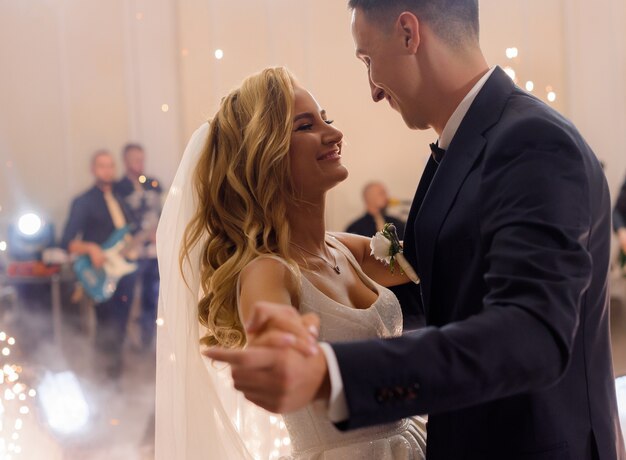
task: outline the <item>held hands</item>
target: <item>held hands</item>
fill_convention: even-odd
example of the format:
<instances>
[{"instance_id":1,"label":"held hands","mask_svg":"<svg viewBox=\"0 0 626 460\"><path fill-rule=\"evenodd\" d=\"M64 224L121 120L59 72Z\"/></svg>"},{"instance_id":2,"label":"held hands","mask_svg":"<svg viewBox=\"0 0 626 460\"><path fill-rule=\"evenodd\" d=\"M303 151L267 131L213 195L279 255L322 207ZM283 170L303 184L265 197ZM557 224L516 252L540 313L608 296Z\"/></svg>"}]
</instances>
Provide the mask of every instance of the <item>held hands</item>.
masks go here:
<instances>
[{"instance_id":1,"label":"held hands","mask_svg":"<svg viewBox=\"0 0 626 460\"><path fill-rule=\"evenodd\" d=\"M287 413L300 409L316 399L329 398L330 388L326 360L317 343L319 327L319 318L312 314L301 315L291 306L260 302L252 306L252 314L246 325L248 344L244 350L231 350L215 347L203 352L207 357L230 364L232 375L236 389L244 393L246 399L269 411L277 413Z\"/></svg>"}]
</instances>

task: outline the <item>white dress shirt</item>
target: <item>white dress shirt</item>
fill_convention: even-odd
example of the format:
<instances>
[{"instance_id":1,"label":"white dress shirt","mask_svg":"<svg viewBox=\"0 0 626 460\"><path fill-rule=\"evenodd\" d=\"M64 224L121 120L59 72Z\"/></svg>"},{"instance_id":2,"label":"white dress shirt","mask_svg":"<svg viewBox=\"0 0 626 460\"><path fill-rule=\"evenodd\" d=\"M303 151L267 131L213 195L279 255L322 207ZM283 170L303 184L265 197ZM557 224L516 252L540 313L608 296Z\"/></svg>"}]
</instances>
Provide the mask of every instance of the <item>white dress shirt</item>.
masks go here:
<instances>
[{"instance_id":1,"label":"white dress shirt","mask_svg":"<svg viewBox=\"0 0 626 460\"><path fill-rule=\"evenodd\" d=\"M320 343L321 349L325 356L327 364L331 388L331 392L328 404L328 417L332 422L337 423L349 419L349 412L342 379L336 356L331 346L327 343ZM455 110L446 124L438 140L438 146L442 149L446 150L449 146L459 127L476 97L496 68L492 67L475 85L468 93Z\"/></svg>"}]
</instances>

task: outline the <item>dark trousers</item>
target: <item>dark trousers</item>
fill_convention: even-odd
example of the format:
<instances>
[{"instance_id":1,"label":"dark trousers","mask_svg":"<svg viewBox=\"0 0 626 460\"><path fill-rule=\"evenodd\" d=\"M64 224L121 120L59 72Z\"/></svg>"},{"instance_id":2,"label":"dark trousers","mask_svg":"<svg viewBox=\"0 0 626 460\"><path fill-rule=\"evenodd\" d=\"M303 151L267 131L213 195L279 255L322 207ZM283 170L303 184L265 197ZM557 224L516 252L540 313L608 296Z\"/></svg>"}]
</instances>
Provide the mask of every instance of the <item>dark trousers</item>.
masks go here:
<instances>
[{"instance_id":1,"label":"dark trousers","mask_svg":"<svg viewBox=\"0 0 626 460\"><path fill-rule=\"evenodd\" d=\"M134 293L134 288L137 278L137 272L124 276L119 282L117 288L112 298L105 302L95 305L97 321L96 342L96 347L99 352L111 358L111 365L116 366L121 365L121 356L125 338L130 310L133 301Z\"/></svg>"},{"instance_id":2,"label":"dark trousers","mask_svg":"<svg viewBox=\"0 0 626 460\"><path fill-rule=\"evenodd\" d=\"M149 347L152 343L155 332L157 313L160 279L157 259L141 259L139 269L139 275L142 286L141 289L141 307L140 322L142 337L142 343L144 347Z\"/></svg>"}]
</instances>

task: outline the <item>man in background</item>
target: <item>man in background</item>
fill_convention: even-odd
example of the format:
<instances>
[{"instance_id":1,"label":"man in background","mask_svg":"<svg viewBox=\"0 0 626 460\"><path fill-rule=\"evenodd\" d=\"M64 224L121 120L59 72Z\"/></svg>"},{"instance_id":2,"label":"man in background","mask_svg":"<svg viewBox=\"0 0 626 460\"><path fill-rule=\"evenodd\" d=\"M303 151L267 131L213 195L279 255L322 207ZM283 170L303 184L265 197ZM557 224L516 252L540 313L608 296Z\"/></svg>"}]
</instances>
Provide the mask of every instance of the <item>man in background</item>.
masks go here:
<instances>
[{"instance_id":1,"label":"man in background","mask_svg":"<svg viewBox=\"0 0 626 460\"><path fill-rule=\"evenodd\" d=\"M372 237L376 232L381 230L386 223L394 224L397 230L398 236L402 239L406 223L385 213L390 201L386 187L380 182L371 182L365 185L362 194L366 210L364 215L349 225L345 232L357 234L368 237Z\"/></svg>"},{"instance_id":2,"label":"man in background","mask_svg":"<svg viewBox=\"0 0 626 460\"><path fill-rule=\"evenodd\" d=\"M141 310L140 319L142 348L146 350L150 349L153 342L157 312L159 285L159 275L156 251L156 230L161 211L161 201L162 189L158 180L148 177L144 174L145 166L145 150L141 145L130 143L125 145L122 151L122 155L125 168L125 176L115 184L115 189L118 195L124 199L125 203L132 212L135 225L139 229L136 238L139 242L139 277L141 284Z\"/></svg>"},{"instance_id":3,"label":"man in background","mask_svg":"<svg viewBox=\"0 0 626 460\"><path fill-rule=\"evenodd\" d=\"M95 268L103 267L107 257L101 247L116 229L122 228L131 222L130 215L123 202L114 192L113 187L116 175L115 161L108 150L98 150L92 155L91 170L95 183L90 189L74 199L60 245L74 255L88 255ZM107 301L94 305L97 319L96 347L104 361L106 374L112 378L118 378L122 371L122 351L125 338L129 313L132 303L136 274L132 273L121 278L112 297Z\"/></svg>"}]
</instances>

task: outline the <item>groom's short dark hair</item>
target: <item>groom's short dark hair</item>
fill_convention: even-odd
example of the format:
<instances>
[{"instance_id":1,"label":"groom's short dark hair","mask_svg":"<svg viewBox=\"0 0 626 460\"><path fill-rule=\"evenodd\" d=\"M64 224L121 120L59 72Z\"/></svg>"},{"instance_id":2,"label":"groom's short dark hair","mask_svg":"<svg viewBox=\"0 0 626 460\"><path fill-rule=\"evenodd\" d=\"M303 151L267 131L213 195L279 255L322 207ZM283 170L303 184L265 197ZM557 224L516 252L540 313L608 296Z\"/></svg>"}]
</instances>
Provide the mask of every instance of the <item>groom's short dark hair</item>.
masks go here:
<instances>
[{"instance_id":1,"label":"groom's short dark hair","mask_svg":"<svg viewBox=\"0 0 626 460\"><path fill-rule=\"evenodd\" d=\"M478 42L479 34L479 9L478 0L349 0L348 6L351 10L358 9L364 12L368 20L382 24L394 19L404 11L410 12L426 23L443 39L451 45L460 45L470 40Z\"/></svg>"}]
</instances>

